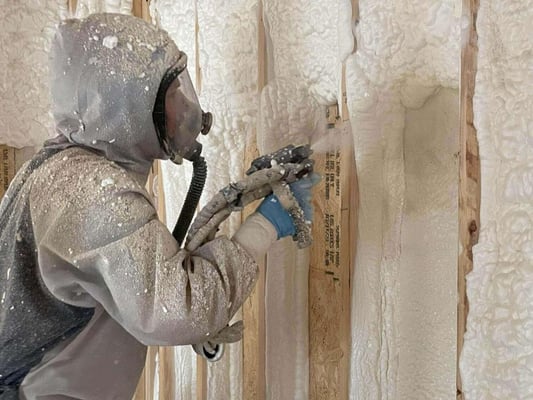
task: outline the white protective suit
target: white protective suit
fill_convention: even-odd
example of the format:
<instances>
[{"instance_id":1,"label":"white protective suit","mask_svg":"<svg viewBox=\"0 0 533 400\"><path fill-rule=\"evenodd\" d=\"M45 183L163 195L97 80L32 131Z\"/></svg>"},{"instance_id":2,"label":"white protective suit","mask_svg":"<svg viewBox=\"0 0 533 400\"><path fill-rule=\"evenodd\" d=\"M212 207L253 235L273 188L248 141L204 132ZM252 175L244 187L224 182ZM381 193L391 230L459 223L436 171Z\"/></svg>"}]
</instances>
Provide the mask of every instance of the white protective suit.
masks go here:
<instances>
[{"instance_id":1,"label":"white protective suit","mask_svg":"<svg viewBox=\"0 0 533 400\"><path fill-rule=\"evenodd\" d=\"M153 127L152 110L159 84L166 69L176 61L178 50L166 33L138 19L122 15L91 15L86 20L68 20L60 25L51 49L51 77L53 111L59 136L44 146L60 150L22 181L20 172L13 184L22 184L17 201L28 205L36 249L38 270L47 290L57 299L72 306L94 308L93 317L81 332L47 351L40 363L26 376L19 389L19 398L47 400L84 399L131 399L144 364L146 345L181 345L203 342L226 326L251 291L257 275L257 266L254 259L264 253L277 237L275 228L261 215L255 214L248 219L233 238L219 237L203 245L192 255L180 249L167 228L158 220L153 203L143 186L153 159L165 158Z\"/></svg>"}]
</instances>

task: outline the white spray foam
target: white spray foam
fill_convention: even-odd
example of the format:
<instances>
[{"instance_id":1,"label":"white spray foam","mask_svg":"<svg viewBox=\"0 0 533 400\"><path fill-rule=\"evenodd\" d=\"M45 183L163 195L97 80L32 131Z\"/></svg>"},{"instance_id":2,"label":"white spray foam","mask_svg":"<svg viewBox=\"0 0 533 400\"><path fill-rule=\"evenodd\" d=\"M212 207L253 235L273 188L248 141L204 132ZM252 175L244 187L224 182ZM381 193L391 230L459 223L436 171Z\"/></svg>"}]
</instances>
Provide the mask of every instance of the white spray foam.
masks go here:
<instances>
[{"instance_id":1,"label":"white spray foam","mask_svg":"<svg viewBox=\"0 0 533 400\"><path fill-rule=\"evenodd\" d=\"M455 375L453 368L444 372L433 366L417 365L416 360L431 358L432 347L447 357L454 357L455 346L450 344L453 333L447 330L434 335L420 333L418 343L413 347L409 330L402 329L405 318L421 325L435 305L455 306L455 299L445 295L432 297L431 303L412 310L409 298L401 297L401 282L410 282L409 274L416 275L417 268L423 268L423 258L402 250L402 243L410 244L412 227L423 214L411 216L405 213L409 198L410 183L425 176L408 176L404 173L405 163L416 154L416 148L405 148L404 136L416 132L409 128L404 132L405 107L422 108L437 86L458 87L460 27L456 3L448 1L394 1L374 2L361 0L359 24L357 30L358 52L347 61L348 99L355 144L359 191L359 228L352 314L352 340L351 399L400 399L454 398ZM443 259L437 261L431 268L443 268L449 271L444 286L455 292L455 264ZM436 135L450 135L449 126L432 133ZM453 229L447 240L453 241L456 233ZM415 257L414 263L408 263L406 257ZM430 246L442 246L433 241ZM427 248L428 253L435 250Z\"/></svg>"},{"instance_id":2,"label":"white spray foam","mask_svg":"<svg viewBox=\"0 0 533 400\"><path fill-rule=\"evenodd\" d=\"M522 399L533 397L533 374L531 368L533 361L533 258L533 149L532 142L533 122L532 37L533 1L509 0L502 2L480 2L477 23L479 53L474 102L475 125L477 129L481 167L481 184L480 233L479 242L474 248L474 270L467 276L467 290L470 306L461 365L463 386L467 400Z\"/></svg>"}]
</instances>

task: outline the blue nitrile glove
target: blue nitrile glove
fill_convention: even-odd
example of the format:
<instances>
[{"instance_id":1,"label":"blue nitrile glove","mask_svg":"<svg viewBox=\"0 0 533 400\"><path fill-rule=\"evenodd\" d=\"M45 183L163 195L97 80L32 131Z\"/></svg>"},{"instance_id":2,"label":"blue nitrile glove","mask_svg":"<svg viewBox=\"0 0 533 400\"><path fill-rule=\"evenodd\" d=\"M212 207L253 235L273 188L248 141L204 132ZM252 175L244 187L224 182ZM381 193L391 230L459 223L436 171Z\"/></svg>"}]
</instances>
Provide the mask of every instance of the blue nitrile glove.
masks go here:
<instances>
[{"instance_id":1,"label":"blue nitrile glove","mask_svg":"<svg viewBox=\"0 0 533 400\"><path fill-rule=\"evenodd\" d=\"M257 211L265 217L275 228L278 234L278 239L288 236L292 236L296 233L292 218L288 212L284 209L275 195L271 194L265 198L258 208ZM320 175L313 173L295 182L290 184L290 188L298 202L304 213L306 220L312 221L313 217L313 208L311 202L312 195L311 190L314 185L320 181Z\"/></svg>"},{"instance_id":2,"label":"blue nitrile glove","mask_svg":"<svg viewBox=\"0 0 533 400\"><path fill-rule=\"evenodd\" d=\"M292 219L289 213L283 208L278 199L274 194L271 194L265 198L259 206L257 210L262 215L273 225L277 232L277 239L279 239L288 236L293 236L295 233L295 227Z\"/></svg>"},{"instance_id":3,"label":"blue nitrile glove","mask_svg":"<svg viewBox=\"0 0 533 400\"><path fill-rule=\"evenodd\" d=\"M312 222L313 218L312 193L312 187L318 183L321 179L320 175L316 173L312 173L289 185L294 196L297 200L304 214L306 221Z\"/></svg>"}]
</instances>

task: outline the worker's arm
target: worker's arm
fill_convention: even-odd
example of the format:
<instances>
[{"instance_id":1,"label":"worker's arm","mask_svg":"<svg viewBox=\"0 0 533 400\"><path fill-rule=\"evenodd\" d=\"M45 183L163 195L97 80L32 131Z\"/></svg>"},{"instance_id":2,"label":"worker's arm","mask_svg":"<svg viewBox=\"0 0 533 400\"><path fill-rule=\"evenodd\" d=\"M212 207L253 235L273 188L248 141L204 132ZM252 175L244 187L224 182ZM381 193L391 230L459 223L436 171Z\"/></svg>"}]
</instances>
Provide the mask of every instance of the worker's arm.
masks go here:
<instances>
[{"instance_id":1,"label":"worker's arm","mask_svg":"<svg viewBox=\"0 0 533 400\"><path fill-rule=\"evenodd\" d=\"M265 252L276 238L276 230L258 213L244 223L234 239L220 237L202 246L193 255L178 249L176 242L168 230L157 218L155 210L143 192L116 177L106 182L103 178L104 187L98 192L87 191L84 196L90 196L90 200L81 198L83 193L68 201L69 206L54 207L39 211L41 207L34 199L34 225L45 224L47 226L36 226L39 263L44 283L53 295L70 304L89 307L99 302L112 317L141 342L148 344L176 345L201 342L227 325L252 289L257 275L257 266L253 258Z\"/></svg>"}]
</instances>

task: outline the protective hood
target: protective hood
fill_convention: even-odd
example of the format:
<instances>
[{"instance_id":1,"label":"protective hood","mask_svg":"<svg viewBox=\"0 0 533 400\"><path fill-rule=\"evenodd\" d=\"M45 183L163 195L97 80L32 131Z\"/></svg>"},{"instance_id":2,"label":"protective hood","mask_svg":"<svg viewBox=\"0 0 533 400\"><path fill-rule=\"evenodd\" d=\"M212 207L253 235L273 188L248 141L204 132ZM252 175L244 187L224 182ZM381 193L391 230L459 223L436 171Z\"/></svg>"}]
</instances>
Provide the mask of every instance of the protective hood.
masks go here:
<instances>
[{"instance_id":1,"label":"protective hood","mask_svg":"<svg viewBox=\"0 0 533 400\"><path fill-rule=\"evenodd\" d=\"M44 145L50 147L67 147L77 145L94 150L131 171L143 175L147 173L154 159L168 158L161 146L154 127L152 113L160 82L167 69L179 59L181 53L166 32L138 18L120 14L94 14L84 19L69 19L60 24L52 44L50 59L52 110L59 136Z\"/></svg>"}]
</instances>

